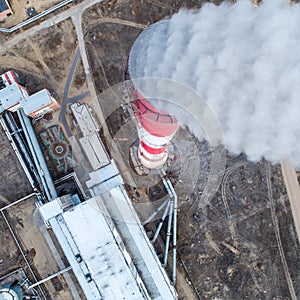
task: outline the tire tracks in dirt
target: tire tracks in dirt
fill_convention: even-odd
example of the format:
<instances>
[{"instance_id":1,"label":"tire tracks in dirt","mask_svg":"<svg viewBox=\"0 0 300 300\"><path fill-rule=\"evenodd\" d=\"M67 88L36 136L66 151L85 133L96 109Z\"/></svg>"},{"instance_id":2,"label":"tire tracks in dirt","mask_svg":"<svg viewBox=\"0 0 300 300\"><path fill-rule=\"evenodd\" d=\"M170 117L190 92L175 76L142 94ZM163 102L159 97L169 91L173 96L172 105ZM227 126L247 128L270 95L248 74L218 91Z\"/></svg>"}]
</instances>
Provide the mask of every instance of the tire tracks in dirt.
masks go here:
<instances>
[{"instance_id":1,"label":"tire tracks in dirt","mask_svg":"<svg viewBox=\"0 0 300 300\"><path fill-rule=\"evenodd\" d=\"M293 284L293 283L292 279L290 275L288 265L285 256L282 244L277 216L276 217L275 205L272 188L271 179L272 174L271 169L270 163L266 161L266 176L268 191L268 195L270 203L271 215L276 238L276 240L280 257L284 271L290 294L292 300L297 300L297 298Z\"/></svg>"}]
</instances>

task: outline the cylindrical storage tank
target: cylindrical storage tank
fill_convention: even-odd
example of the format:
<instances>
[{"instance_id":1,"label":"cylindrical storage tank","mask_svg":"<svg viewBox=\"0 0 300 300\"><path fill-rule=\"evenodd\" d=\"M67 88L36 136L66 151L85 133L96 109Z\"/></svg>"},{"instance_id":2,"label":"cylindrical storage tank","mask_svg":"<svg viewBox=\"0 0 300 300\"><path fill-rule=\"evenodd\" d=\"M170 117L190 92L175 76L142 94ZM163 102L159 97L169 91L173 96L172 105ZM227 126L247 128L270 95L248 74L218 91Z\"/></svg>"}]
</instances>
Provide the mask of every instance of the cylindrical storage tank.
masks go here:
<instances>
[{"instance_id":1,"label":"cylindrical storage tank","mask_svg":"<svg viewBox=\"0 0 300 300\"><path fill-rule=\"evenodd\" d=\"M3 286L0 290L0 300L22 300L24 295L23 291L20 285L18 284L14 284L10 285L7 285Z\"/></svg>"},{"instance_id":2,"label":"cylindrical storage tank","mask_svg":"<svg viewBox=\"0 0 300 300\"><path fill-rule=\"evenodd\" d=\"M138 133L139 137L138 158L141 164L148 169L153 169L162 167L168 158L168 146L172 138L175 134L179 126L175 117L171 115L166 111L155 107L155 99L151 99L151 103L143 97L142 91L138 90L134 87L134 78L141 78L138 68L143 66L139 66L138 54L144 41L152 38L152 34L161 27L165 27L167 21L161 21L151 26L141 33L134 43L131 49L128 61L126 73L126 79L132 79L135 101L133 102L133 106L137 123Z\"/></svg>"}]
</instances>

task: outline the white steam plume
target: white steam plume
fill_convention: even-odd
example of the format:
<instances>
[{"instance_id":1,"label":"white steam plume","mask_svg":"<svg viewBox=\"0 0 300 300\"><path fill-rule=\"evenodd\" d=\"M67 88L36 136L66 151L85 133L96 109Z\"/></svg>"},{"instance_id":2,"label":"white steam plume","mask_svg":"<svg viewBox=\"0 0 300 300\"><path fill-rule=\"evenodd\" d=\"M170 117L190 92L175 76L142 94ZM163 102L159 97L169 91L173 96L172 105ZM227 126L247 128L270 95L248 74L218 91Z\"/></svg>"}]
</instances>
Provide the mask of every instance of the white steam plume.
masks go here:
<instances>
[{"instance_id":1,"label":"white steam plume","mask_svg":"<svg viewBox=\"0 0 300 300\"><path fill-rule=\"evenodd\" d=\"M285 0L266 0L258 7L254 7L251 1L240 1L234 5L224 4L217 6L208 3L198 11L182 10L167 21L158 26L154 25L138 38L132 49L129 61L129 70L132 78L151 77L159 77L172 79L190 86L202 95L220 120L225 137L225 146L233 154L245 152L250 160L256 161L263 157L275 163L283 159L289 160L296 168L300 169L300 29L300 5L288 6Z\"/></svg>"}]
</instances>

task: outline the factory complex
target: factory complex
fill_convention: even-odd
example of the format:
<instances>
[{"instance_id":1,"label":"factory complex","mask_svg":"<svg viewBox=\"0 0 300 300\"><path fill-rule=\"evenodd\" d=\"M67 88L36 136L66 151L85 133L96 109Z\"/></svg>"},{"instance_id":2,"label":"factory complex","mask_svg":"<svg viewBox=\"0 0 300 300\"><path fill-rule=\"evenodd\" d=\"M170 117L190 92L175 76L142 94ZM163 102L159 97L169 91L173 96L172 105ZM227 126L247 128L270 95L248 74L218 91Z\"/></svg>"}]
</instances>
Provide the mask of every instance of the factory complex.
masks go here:
<instances>
[{"instance_id":1,"label":"factory complex","mask_svg":"<svg viewBox=\"0 0 300 300\"><path fill-rule=\"evenodd\" d=\"M65 269L41 281L26 285L16 280L10 283L11 294L17 285L23 296L17 296L17 292L12 296L14 300L21 299L27 293L29 299L37 299L38 295L30 296L29 292L47 280L71 270L73 271L82 291L87 299L177 299L177 294L174 288L176 277L176 194L170 181L165 177L164 182L170 197L160 206L157 213L164 208L164 219L167 214L174 215L173 226L173 238L172 281L168 276L166 270L171 231L171 220L168 226L168 235L166 243L163 264L159 260L158 255L136 213L124 185L124 181L114 160L110 158L99 135L99 127L90 107L86 104L75 103L69 106L80 135L78 141L83 154L91 168L86 181L82 182L73 170L72 176L76 179L76 189L71 194L57 195L57 182L64 182L70 178L69 174L54 180L50 174L45 155L54 161L58 172L64 157L71 157L69 147L63 134L57 126L53 126L37 135L34 130L33 124L48 114L54 114L61 107L47 89L42 89L31 96L20 83L18 75L13 69L1 75L0 105L1 109L1 124L37 197L36 204L45 225L52 230L70 265ZM169 140L175 133L178 126L174 118L162 111L157 110L136 91L138 98L133 104L139 131L139 145L135 154L137 169L155 169L163 166L167 159ZM3 285L2 296L6 293L8 285ZM157 240L162 223L155 234ZM155 214L151 214L147 222L151 221ZM170 126L168 120L174 125ZM72 294L76 299L76 293Z\"/></svg>"},{"instance_id":2,"label":"factory complex","mask_svg":"<svg viewBox=\"0 0 300 300\"><path fill-rule=\"evenodd\" d=\"M300 176L296 169L298 159L297 89L290 91L289 86L297 76L297 64L290 64L291 72L276 54L277 66L268 55L280 53L296 40L296 18L300 12L295 0L281 5L270 0L258 1L207 1L63 0L0 0L0 229L0 300L143 300L299 299L300 295ZM270 69L286 71L275 78ZM250 52L240 50L246 45L255 47ZM284 58L291 62L295 55ZM279 108L282 114L274 113Z\"/></svg>"}]
</instances>

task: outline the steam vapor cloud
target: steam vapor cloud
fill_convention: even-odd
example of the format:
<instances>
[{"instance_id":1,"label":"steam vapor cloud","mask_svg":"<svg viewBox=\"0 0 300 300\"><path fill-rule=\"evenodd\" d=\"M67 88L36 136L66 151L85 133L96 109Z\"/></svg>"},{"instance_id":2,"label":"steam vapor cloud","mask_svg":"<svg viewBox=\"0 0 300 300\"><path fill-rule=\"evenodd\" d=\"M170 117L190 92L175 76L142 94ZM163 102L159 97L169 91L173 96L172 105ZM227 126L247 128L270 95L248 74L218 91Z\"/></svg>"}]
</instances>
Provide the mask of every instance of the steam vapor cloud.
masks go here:
<instances>
[{"instance_id":1,"label":"steam vapor cloud","mask_svg":"<svg viewBox=\"0 0 300 300\"><path fill-rule=\"evenodd\" d=\"M285 0L266 0L258 7L254 7L251 2L241 0L234 5L224 4L217 6L208 3L198 11L181 10L169 20L161 22L160 26L151 26L146 34L139 37L133 46L129 60L129 70L133 78L153 77L168 78L188 85L203 96L220 121L225 137L225 146L232 154L246 153L250 160L257 161L263 157L275 163L283 159L290 161L296 169L300 169L300 34L299 26L300 14L300 5L288 6ZM182 122L179 114L175 116ZM198 137L202 139L203 135L199 133ZM200 104L195 102L195 106Z\"/></svg>"}]
</instances>

